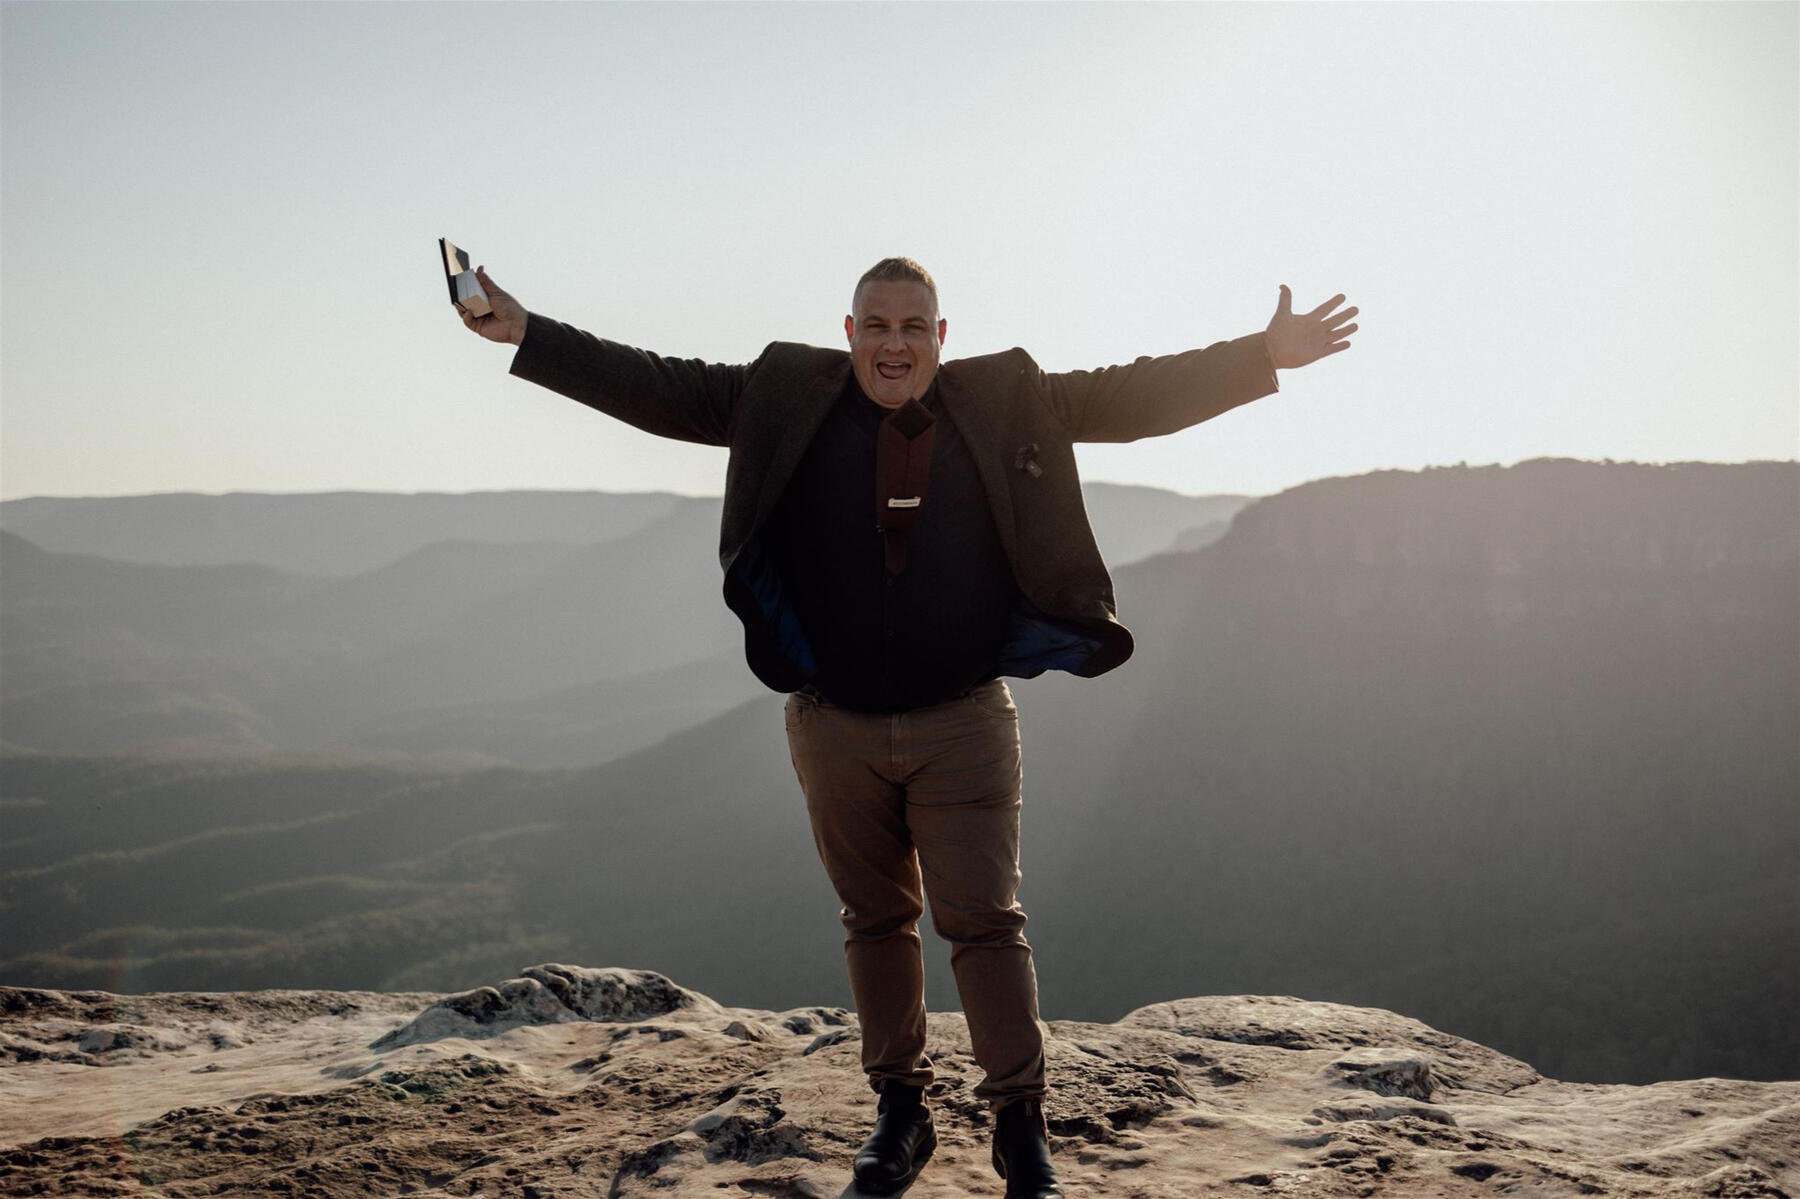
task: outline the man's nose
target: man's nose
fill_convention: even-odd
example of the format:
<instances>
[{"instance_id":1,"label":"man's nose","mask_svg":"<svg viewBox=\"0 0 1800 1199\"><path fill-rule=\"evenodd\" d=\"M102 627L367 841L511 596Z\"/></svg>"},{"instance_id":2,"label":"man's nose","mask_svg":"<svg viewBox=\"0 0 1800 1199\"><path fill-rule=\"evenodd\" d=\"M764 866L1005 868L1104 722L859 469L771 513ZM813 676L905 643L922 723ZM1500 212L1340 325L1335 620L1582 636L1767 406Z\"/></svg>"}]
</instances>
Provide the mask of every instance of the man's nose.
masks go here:
<instances>
[{"instance_id":1,"label":"man's nose","mask_svg":"<svg viewBox=\"0 0 1800 1199\"><path fill-rule=\"evenodd\" d=\"M904 349L906 345L906 338L904 332L897 328L889 328L884 333L881 346L885 349Z\"/></svg>"}]
</instances>

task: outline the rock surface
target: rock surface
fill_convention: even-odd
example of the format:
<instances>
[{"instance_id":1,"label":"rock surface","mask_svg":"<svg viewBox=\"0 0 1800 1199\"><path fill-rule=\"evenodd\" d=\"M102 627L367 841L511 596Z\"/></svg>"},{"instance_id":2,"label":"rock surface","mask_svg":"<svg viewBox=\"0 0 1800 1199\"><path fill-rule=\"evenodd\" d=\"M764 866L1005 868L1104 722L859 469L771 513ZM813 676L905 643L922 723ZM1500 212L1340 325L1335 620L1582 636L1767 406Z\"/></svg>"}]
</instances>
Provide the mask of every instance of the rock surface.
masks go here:
<instances>
[{"instance_id":1,"label":"rock surface","mask_svg":"<svg viewBox=\"0 0 1800 1199\"><path fill-rule=\"evenodd\" d=\"M541 965L510 981L453 996L343 992L123 995L0 988L0 1195L520 1196L529 1199L655 1195L850 1197L850 1160L874 1116L874 1096L861 1080L855 1015L833 1007L771 1012L725 1007L651 972ZM1711 1196L1728 1199L1800 1196L1800 1084L1704 1079L1633 1087L1560 1083L1505 1055L1389 1012L1275 996L1221 996L1156 1003L1109 1025L1050 1021L1050 1124L1055 1160L1073 1196ZM960 1013L933 1013L928 1022L940 1149L908 1194L923 1199L1004 1194L987 1161L991 1116L972 1094L980 1076Z\"/></svg>"}]
</instances>

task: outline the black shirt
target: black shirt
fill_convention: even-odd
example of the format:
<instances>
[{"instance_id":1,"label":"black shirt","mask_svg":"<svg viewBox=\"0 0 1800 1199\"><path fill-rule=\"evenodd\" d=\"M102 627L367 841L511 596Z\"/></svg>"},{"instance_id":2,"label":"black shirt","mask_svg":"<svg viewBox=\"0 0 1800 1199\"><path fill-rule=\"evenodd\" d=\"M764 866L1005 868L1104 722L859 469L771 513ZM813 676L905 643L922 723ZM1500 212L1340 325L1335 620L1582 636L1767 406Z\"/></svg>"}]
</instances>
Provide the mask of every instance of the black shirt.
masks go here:
<instances>
[{"instance_id":1,"label":"black shirt","mask_svg":"<svg viewBox=\"0 0 1800 1199\"><path fill-rule=\"evenodd\" d=\"M905 569L895 578L886 571L884 535L875 528L876 435L888 411L867 398L853 379L825 417L771 517L766 539L785 589L820 667L810 684L832 702L851 709L893 712L945 701L997 675L997 661L1017 589L972 455L931 388L921 402L936 417L929 483L916 526L897 534L906 539Z\"/></svg>"}]
</instances>

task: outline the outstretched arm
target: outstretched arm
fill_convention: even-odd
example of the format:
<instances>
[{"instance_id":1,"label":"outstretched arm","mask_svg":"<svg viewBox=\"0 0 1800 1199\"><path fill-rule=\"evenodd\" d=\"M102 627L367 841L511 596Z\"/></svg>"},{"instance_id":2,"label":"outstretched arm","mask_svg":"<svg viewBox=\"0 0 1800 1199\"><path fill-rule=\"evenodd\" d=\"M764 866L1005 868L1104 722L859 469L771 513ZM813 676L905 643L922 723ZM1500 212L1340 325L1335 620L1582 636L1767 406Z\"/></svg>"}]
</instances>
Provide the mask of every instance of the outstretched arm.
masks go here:
<instances>
[{"instance_id":1,"label":"outstretched arm","mask_svg":"<svg viewBox=\"0 0 1800 1199\"><path fill-rule=\"evenodd\" d=\"M1341 294L1302 316L1292 313L1290 289L1282 284L1276 312L1264 331L1173 356L1137 359L1133 364L1043 376L1049 402L1078 441L1125 441L1171 433L1278 390L1276 369L1293 369L1348 347L1357 308L1335 311L1345 298Z\"/></svg>"},{"instance_id":2,"label":"outstretched arm","mask_svg":"<svg viewBox=\"0 0 1800 1199\"><path fill-rule=\"evenodd\" d=\"M1076 441L1124 442L1176 432L1279 389L1264 335L1259 332L1173 355L1139 358L1129 364L1040 375L1045 399Z\"/></svg>"},{"instance_id":3,"label":"outstretched arm","mask_svg":"<svg viewBox=\"0 0 1800 1199\"><path fill-rule=\"evenodd\" d=\"M542 315L532 316L510 293L501 290L480 266L476 273L490 303L491 313L477 318L458 310L465 327L489 340L518 347L510 373L555 391L655 435L703 444L729 445L732 412L744 380L745 368L663 357L597 337Z\"/></svg>"},{"instance_id":4,"label":"outstretched arm","mask_svg":"<svg viewBox=\"0 0 1800 1199\"><path fill-rule=\"evenodd\" d=\"M1349 336L1357 330L1358 325L1348 322L1359 313L1356 307L1334 312L1346 297L1340 293L1309 312L1297 316L1291 310L1291 293L1286 284L1280 285L1278 306L1264 333L1271 362L1277 369L1289 369L1303 366L1349 347Z\"/></svg>"}]
</instances>

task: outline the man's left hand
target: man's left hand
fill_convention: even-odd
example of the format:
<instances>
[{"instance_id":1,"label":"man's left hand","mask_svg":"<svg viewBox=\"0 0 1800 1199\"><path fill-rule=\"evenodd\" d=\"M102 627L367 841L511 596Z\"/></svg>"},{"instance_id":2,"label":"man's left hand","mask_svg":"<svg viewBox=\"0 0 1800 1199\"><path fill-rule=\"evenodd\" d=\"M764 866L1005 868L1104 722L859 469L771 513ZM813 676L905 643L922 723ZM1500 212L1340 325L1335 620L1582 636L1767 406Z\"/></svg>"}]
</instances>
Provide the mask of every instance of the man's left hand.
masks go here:
<instances>
[{"instance_id":1,"label":"man's left hand","mask_svg":"<svg viewBox=\"0 0 1800 1199\"><path fill-rule=\"evenodd\" d=\"M1265 331L1266 344L1273 365L1281 370L1300 367L1349 347L1349 336L1357 330L1358 325L1348 322L1359 313L1356 307L1333 312L1346 298L1341 293L1303 315L1295 315L1291 308L1291 293L1287 285L1281 285L1278 306Z\"/></svg>"}]
</instances>

